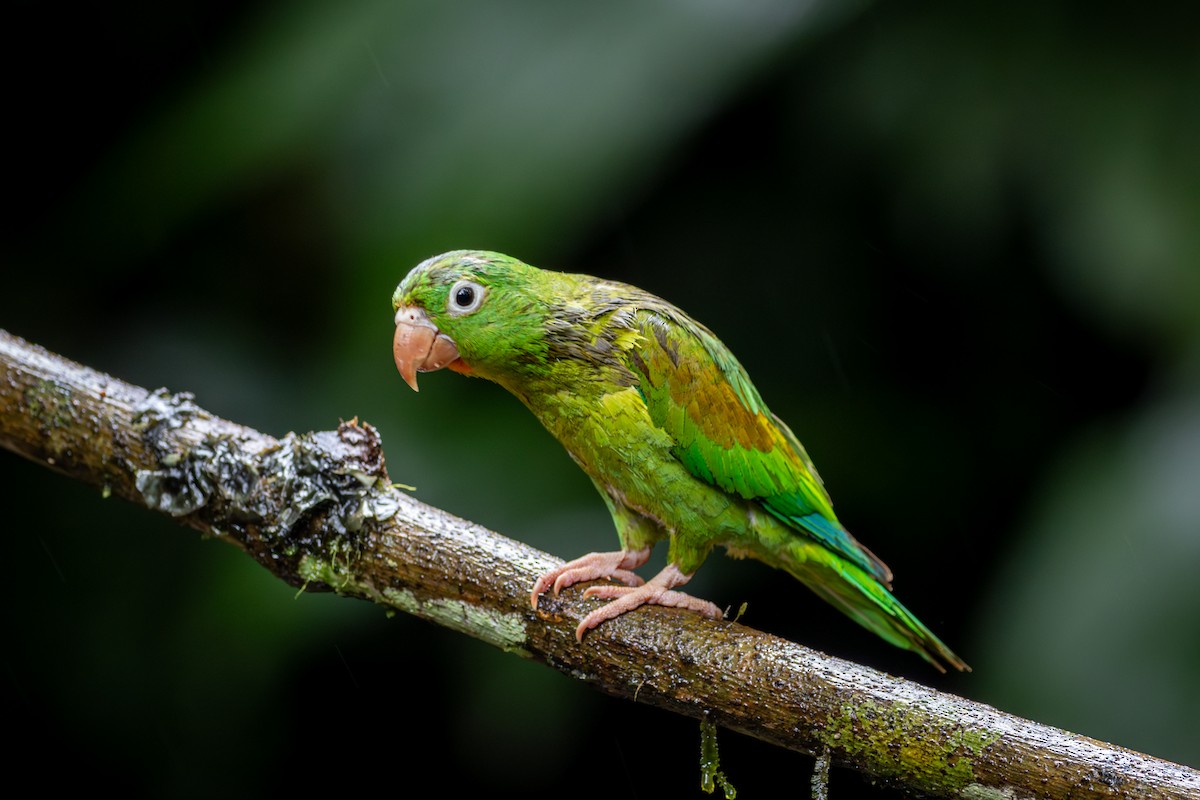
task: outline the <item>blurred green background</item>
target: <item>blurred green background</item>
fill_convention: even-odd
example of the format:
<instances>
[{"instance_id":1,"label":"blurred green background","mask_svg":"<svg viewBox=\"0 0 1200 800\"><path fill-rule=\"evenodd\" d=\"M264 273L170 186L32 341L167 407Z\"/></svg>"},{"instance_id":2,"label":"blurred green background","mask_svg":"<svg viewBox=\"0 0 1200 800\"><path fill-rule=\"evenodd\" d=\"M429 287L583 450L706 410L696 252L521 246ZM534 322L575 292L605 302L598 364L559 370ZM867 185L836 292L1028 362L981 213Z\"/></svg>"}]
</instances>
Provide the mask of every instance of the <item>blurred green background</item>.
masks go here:
<instances>
[{"instance_id":1,"label":"blurred green background","mask_svg":"<svg viewBox=\"0 0 1200 800\"><path fill-rule=\"evenodd\" d=\"M0 327L139 385L193 391L206 409L273 434L329 428L355 415L381 429L393 479L417 485L417 497L566 558L616 543L592 486L521 406L493 385L439 372L411 394L391 365L389 295L407 269L431 254L462 247L504 250L536 265L623 279L669 298L715 330L744 362L766 400L807 444L847 525L896 571L896 593L976 669L944 678L839 616L782 573L715 555L699 573L697 593L726 606L749 602L745 623L1038 720L1195 766L1200 764L1200 223L1200 11L1177 3L1140 14L1115 3L1020 2L991 5L790 1L197 3L12 4L3 36L6 168ZM125 789L130 795L246 797L320 791L351 793L384 779L400 791L544 793L592 768L571 795L699 796L698 724L600 694L549 669L368 603L295 593L236 551L2 452L6 574L0 594L3 717L15 741L0 756L9 783ZM722 767L745 798L805 789L812 760L725 732ZM836 796L889 797L848 771L834 770Z\"/></svg>"}]
</instances>

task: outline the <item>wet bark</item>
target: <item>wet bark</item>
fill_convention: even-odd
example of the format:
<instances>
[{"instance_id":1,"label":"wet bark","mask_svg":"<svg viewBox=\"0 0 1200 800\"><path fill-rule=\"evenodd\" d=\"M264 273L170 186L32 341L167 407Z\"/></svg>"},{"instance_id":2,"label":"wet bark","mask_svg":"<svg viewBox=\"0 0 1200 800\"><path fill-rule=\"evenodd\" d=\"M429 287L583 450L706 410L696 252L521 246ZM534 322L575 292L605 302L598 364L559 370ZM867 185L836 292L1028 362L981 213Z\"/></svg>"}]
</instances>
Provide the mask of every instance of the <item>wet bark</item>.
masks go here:
<instances>
[{"instance_id":1,"label":"wet bark","mask_svg":"<svg viewBox=\"0 0 1200 800\"><path fill-rule=\"evenodd\" d=\"M648 608L604 624L578 643L573 629L594 604L580 600L578 589L530 608L529 589L538 575L560 560L417 501L388 480L381 442L373 427L351 420L334 430L275 438L208 414L187 395L137 387L77 364L0 330L0 446L239 547L280 579L309 591L333 591L408 612L546 664L613 695L691 716L853 769L915 794L971 798L1199 798L1200 774L1195 770L1024 719L815 651L730 621L714 621L674 609Z\"/></svg>"}]
</instances>

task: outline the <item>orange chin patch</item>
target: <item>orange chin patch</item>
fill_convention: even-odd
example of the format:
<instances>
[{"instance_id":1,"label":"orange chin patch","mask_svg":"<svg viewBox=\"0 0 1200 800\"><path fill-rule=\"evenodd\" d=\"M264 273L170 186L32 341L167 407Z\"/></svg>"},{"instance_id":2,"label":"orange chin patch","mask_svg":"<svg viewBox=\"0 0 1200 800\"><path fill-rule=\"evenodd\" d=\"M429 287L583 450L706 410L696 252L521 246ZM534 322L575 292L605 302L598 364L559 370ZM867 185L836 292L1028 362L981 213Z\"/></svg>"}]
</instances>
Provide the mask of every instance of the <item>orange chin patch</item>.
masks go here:
<instances>
[{"instance_id":1,"label":"orange chin patch","mask_svg":"<svg viewBox=\"0 0 1200 800\"><path fill-rule=\"evenodd\" d=\"M459 358L446 365L446 368L463 375L472 375L474 371L463 359Z\"/></svg>"}]
</instances>

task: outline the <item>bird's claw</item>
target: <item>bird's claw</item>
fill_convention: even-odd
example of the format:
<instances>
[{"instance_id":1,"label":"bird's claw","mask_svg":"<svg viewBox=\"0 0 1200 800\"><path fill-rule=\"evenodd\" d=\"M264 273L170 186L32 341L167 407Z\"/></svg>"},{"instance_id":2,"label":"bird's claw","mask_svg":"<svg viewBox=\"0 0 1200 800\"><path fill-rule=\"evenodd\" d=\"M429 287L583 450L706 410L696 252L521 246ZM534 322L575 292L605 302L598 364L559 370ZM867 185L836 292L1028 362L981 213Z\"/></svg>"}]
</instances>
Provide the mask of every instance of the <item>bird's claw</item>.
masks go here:
<instances>
[{"instance_id":1,"label":"bird's claw","mask_svg":"<svg viewBox=\"0 0 1200 800\"><path fill-rule=\"evenodd\" d=\"M581 582L603 579L613 579L632 587L641 586L645 581L631 570L641 566L649 558L649 548L638 551L623 551L603 553L591 553L566 563L540 576L532 587L530 599L532 609L537 609L539 596L551 588L556 596L564 589Z\"/></svg>"},{"instance_id":2,"label":"bird's claw","mask_svg":"<svg viewBox=\"0 0 1200 800\"><path fill-rule=\"evenodd\" d=\"M714 604L679 591L675 591L673 587L683 585L692 576L683 574L673 565L669 565L645 585L637 586L597 585L588 588L583 594L585 598L594 597L613 601L588 614L576 628L576 639L581 641L584 634L601 623L644 605L657 605L688 609L713 619L720 619L724 616L720 608Z\"/></svg>"}]
</instances>

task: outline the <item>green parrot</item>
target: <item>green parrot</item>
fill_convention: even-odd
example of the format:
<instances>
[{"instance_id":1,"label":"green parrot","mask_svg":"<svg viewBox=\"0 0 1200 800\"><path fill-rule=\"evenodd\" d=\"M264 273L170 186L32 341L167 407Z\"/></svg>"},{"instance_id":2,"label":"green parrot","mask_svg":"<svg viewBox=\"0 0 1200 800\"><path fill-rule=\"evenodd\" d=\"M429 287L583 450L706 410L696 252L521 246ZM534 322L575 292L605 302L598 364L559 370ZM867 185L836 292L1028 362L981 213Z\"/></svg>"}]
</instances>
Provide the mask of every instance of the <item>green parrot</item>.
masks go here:
<instances>
[{"instance_id":1,"label":"green parrot","mask_svg":"<svg viewBox=\"0 0 1200 800\"><path fill-rule=\"evenodd\" d=\"M612 600L588 614L575 631L578 639L598 624L646 604L688 608L715 619L724 616L717 606L679 591L717 544L735 558L751 557L788 572L847 615L892 644L915 652L943 672L942 661L962 671L970 668L890 593L891 570L841 526L813 463L791 429L770 412L739 362L711 331L665 300L632 286L589 276L542 270L500 253L462 250L435 256L416 266L394 290L394 358L403 379L416 391L416 373L444 368L496 382L522 401L592 480L611 513L621 545L620 551L585 555L547 572L532 586L530 601L536 610L540 595L586 581L612 579L588 588L583 596ZM632 571L646 563L654 543L668 540L667 566L647 583Z\"/></svg>"}]
</instances>

